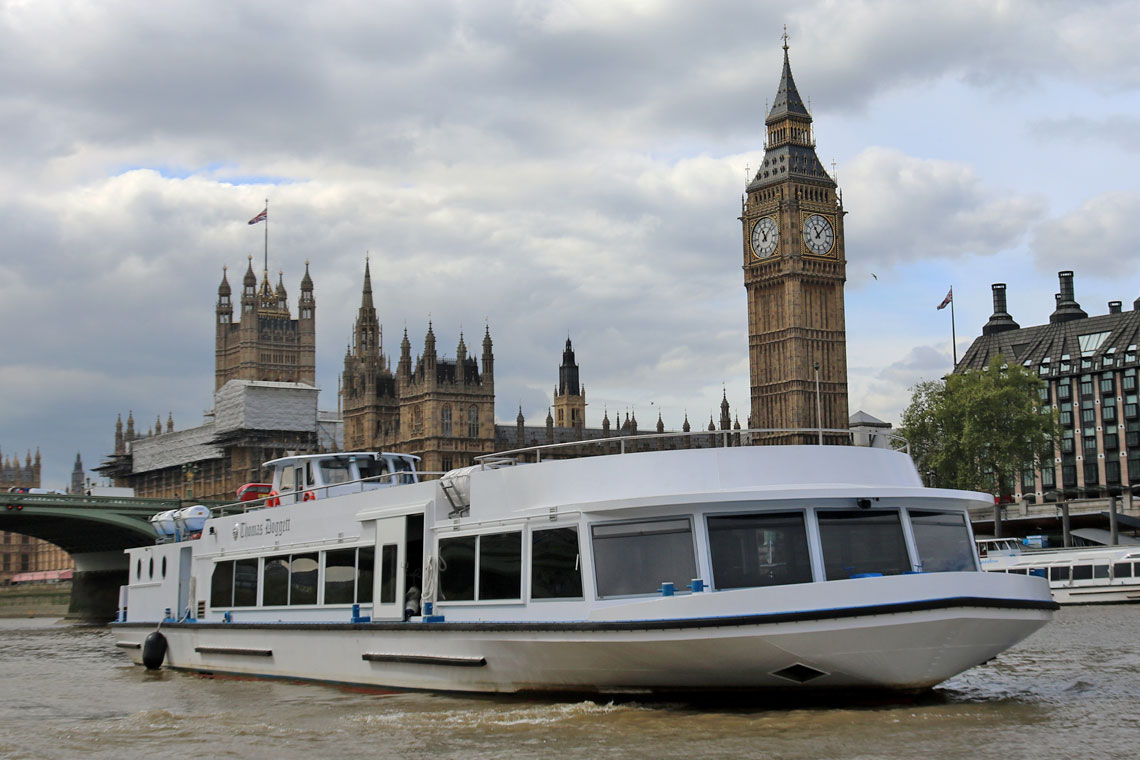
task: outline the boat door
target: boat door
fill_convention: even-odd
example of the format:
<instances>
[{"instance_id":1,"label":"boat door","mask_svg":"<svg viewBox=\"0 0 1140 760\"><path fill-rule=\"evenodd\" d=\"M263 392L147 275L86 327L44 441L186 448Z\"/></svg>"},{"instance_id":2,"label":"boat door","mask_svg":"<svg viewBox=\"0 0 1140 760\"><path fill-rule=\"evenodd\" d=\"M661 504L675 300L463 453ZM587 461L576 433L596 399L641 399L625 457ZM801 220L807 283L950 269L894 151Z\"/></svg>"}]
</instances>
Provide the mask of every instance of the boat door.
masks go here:
<instances>
[{"instance_id":1,"label":"boat door","mask_svg":"<svg viewBox=\"0 0 1140 760\"><path fill-rule=\"evenodd\" d=\"M403 620L404 616L405 554L406 517L402 515L397 517L378 519L376 523L376 561L373 611L372 620Z\"/></svg>"},{"instance_id":2,"label":"boat door","mask_svg":"<svg viewBox=\"0 0 1140 760\"><path fill-rule=\"evenodd\" d=\"M196 604L196 591L194 581L191 575L192 547L186 546L181 548L179 552L178 583L178 608L175 612L176 620L183 617L194 618L196 614L194 608Z\"/></svg>"}]
</instances>

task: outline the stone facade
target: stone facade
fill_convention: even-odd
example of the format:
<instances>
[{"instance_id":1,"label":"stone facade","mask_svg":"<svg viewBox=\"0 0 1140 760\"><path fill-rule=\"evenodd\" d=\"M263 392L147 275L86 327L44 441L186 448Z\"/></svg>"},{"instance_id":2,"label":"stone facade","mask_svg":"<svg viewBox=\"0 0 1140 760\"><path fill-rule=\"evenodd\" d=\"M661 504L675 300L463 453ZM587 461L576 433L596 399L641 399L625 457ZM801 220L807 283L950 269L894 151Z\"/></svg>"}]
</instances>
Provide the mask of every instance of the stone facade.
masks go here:
<instances>
[{"instance_id":1,"label":"stone facade","mask_svg":"<svg viewBox=\"0 0 1140 760\"><path fill-rule=\"evenodd\" d=\"M346 449L351 450L389 450L422 456L421 469L427 473L442 472L471 464L474 457L495 450L493 342L487 327L482 343L482 371L476 356L470 356L461 333L454 360L439 357L433 325L429 322L422 352L413 363L409 337L405 328L395 372L383 352L382 330L373 301L370 265L366 263L361 304L355 324L353 343L346 352L340 390Z\"/></svg>"},{"instance_id":2,"label":"stone facade","mask_svg":"<svg viewBox=\"0 0 1140 760\"><path fill-rule=\"evenodd\" d=\"M816 156L811 116L798 93L792 75L785 40L783 69L776 99L766 119L767 133L764 159L746 189L741 212L744 281L747 294L751 404L749 427L777 429L847 428L848 412L844 301L845 266L844 209L835 182ZM787 442L811 443L813 435L778 437ZM817 415L817 375L821 413Z\"/></svg>"},{"instance_id":3,"label":"stone facade","mask_svg":"<svg viewBox=\"0 0 1140 760\"><path fill-rule=\"evenodd\" d=\"M239 314L235 322L232 292L224 271L215 310L216 348L214 407L200 426L177 431L169 413L164 430L160 417L153 428L136 432L133 411L129 412L125 429L120 415L115 427L114 452L95 470L111 478L116 486L134 488L137 497L229 501L241 484L263 481L268 475L261 464L290 452L308 453L341 448L338 417L318 411L315 381L315 296L308 264L301 282L297 320L291 316L282 277L274 290L266 273L259 289L251 261L243 279Z\"/></svg>"}]
</instances>

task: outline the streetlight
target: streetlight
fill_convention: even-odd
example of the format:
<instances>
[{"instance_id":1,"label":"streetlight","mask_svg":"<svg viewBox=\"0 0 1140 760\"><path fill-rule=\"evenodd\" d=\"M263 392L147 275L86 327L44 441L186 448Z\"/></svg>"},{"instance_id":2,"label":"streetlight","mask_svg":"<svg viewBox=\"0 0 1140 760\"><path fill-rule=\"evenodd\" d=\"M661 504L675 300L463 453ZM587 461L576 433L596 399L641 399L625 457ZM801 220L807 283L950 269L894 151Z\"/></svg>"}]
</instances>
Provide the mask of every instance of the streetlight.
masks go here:
<instances>
[{"instance_id":1,"label":"streetlight","mask_svg":"<svg viewBox=\"0 0 1140 760\"><path fill-rule=\"evenodd\" d=\"M820 389L819 372L820 366L818 362L814 362L814 368L816 397L817 415L818 445L823 445L821 406Z\"/></svg>"}]
</instances>

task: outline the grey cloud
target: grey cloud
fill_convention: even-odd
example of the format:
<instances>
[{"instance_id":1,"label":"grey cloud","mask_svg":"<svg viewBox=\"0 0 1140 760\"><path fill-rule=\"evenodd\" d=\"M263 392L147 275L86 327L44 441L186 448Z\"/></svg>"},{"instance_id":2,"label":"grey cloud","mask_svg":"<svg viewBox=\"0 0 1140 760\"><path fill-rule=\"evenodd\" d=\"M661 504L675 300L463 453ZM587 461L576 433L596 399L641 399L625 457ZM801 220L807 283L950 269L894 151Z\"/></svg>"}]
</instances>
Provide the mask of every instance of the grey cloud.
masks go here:
<instances>
[{"instance_id":1,"label":"grey cloud","mask_svg":"<svg viewBox=\"0 0 1140 760\"><path fill-rule=\"evenodd\" d=\"M1063 141L1067 146L1078 145L1087 146L1105 144L1133 153L1140 153L1140 118L1124 114L1116 114L1102 119L1091 119L1086 117L1072 116L1063 118L1039 119L1028 123L1028 131L1035 137L1055 141Z\"/></svg>"},{"instance_id":2,"label":"grey cloud","mask_svg":"<svg viewBox=\"0 0 1140 760\"><path fill-rule=\"evenodd\" d=\"M1102 194L1086 201L1081 207L1069 213L1042 223L1035 231L1031 245L1037 264L1043 272L1071 268L1076 256L1083 272L1104 277L1127 278L1137 271L1137 254L1136 221L1140 216L1140 193L1129 191L1116 191Z\"/></svg>"},{"instance_id":3,"label":"grey cloud","mask_svg":"<svg viewBox=\"0 0 1140 760\"><path fill-rule=\"evenodd\" d=\"M862 266L891 266L913 261L974 255L991 255L1017 244L1044 211L1044 201L1038 197L1001 194L984 186L971 165L912 157L894 149L868 148L845 167L843 186L845 202L854 212L846 227L849 250L857 251Z\"/></svg>"}]
</instances>

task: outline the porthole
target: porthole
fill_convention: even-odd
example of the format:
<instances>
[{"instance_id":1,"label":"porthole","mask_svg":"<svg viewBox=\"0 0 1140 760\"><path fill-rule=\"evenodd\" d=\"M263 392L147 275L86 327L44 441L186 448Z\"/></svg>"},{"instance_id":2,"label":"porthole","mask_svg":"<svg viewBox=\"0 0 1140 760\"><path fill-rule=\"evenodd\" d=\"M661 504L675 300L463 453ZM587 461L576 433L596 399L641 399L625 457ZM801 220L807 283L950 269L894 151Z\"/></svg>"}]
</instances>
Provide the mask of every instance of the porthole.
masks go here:
<instances>
[{"instance_id":1,"label":"porthole","mask_svg":"<svg viewBox=\"0 0 1140 760\"><path fill-rule=\"evenodd\" d=\"M137 560L136 573L136 580L141 582L141 559Z\"/></svg>"},{"instance_id":2,"label":"porthole","mask_svg":"<svg viewBox=\"0 0 1140 760\"><path fill-rule=\"evenodd\" d=\"M152 555L149 561L149 578L153 580L154 570L154 560Z\"/></svg>"},{"instance_id":3,"label":"porthole","mask_svg":"<svg viewBox=\"0 0 1140 760\"><path fill-rule=\"evenodd\" d=\"M167 572L167 559L165 556L162 558L161 571L161 576L165 579Z\"/></svg>"}]
</instances>

